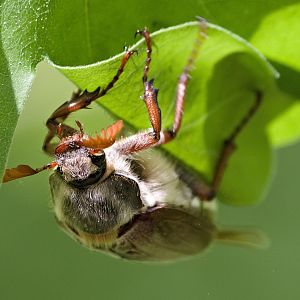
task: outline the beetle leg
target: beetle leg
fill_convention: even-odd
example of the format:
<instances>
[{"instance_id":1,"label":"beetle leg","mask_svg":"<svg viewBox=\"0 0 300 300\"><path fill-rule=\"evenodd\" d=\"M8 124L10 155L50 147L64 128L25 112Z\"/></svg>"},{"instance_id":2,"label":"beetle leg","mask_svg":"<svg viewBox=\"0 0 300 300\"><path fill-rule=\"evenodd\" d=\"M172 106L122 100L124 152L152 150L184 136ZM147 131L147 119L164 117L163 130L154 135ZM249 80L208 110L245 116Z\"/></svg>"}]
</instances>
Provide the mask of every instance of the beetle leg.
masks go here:
<instances>
[{"instance_id":1,"label":"beetle leg","mask_svg":"<svg viewBox=\"0 0 300 300\"><path fill-rule=\"evenodd\" d=\"M148 32L147 28L142 29L144 30L137 30L136 34L134 35L140 35L144 37L146 44L147 49L146 50L147 56L145 64L144 69L143 83L147 82L148 78L148 74L151 61L152 48L152 44L149 31Z\"/></svg>"},{"instance_id":2,"label":"beetle leg","mask_svg":"<svg viewBox=\"0 0 300 300\"><path fill-rule=\"evenodd\" d=\"M173 127L171 130L165 130L161 131L161 112L157 100L158 90L153 87L153 79L148 81L148 75L151 61L152 45L150 35L147 29L139 30L135 33L143 36L145 40L147 49L146 51L147 55L144 68L143 82L144 86L144 94L143 99L147 108L149 117L152 127L152 131L137 134L125 139L117 145L123 153L131 153L147 149L153 146L157 146L168 142L175 138L176 135L180 128L183 111L184 102L188 79L189 75L199 51L200 46L206 37L205 31L207 27L204 19L199 19L199 26L200 32L195 42L193 49L186 66L179 80L177 94L176 108Z\"/></svg>"},{"instance_id":3,"label":"beetle leg","mask_svg":"<svg viewBox=\"0 0 300 300\"><path fill-rule=\"evenodd\" d=\"M253 104L238 124L234 129L230 136L224 141L222 150L221 151L214 172L213 178L211 184L207 184L202 181L198 179L194 176L190 178L185 178L189 175L184 175L188 172L181 172L183 181L186 181L193 191L195 195L198 195L202 200L206 200L208 201L213 199L218 191L225 171L227 165L231 156L236 148L235 142L237 137L242 131L256 112L260 105L262 100L262 92L256 90L256 95L255 100Z\"/></svg>"},{"instance_id":4,"label":"beetle leg","mask_svg":"<svg viewBox=\"0 0 300 300\"><path fill-rule=\"evenodd\" d=\"M131 56L135 53L137 53L137 50L126 50L126 51L123 57L120 65L115 76L113 78L104 89L100 90L98 97L98 98L104 96L114 85L119 79L119 78L123 72L125 67Z\"/></svg>"},{"instance_id":5,"label":"beetle leg","mask_svg":"<svg viewBox=\"0 0 300 300\"><path fill-rule=\"evenodd\" d=\"M180 179L188 185L193 192L194 195L198 196L201 200L208 201L213 199L218 191L227 165L230 158L236 148L235 142L237 137L248 123L255 113L259 107L262 100L262 93L259 91L257 91L255 101L227 139L224 141L222 150L221 151L214 172L213 178L211 183L208 183L201 179L197 173L190 170L186 167L180 164L176 165L176 170Z\"/></svg>"},{"instance_id":6,"label":"beetle leg","mask_svg":"<svg viewBox=\"0 0 300 300\"><path fill-rule=\"evenodd\" d=\"M139 151L144 150L158 143L160 139L161 131L161 112L157 101L158 89L154 88L153 83L154 80L152 79L148 81L148 76L151 60L152 44L149 31L145 27L145 29L136 31L136 35L140 35L144 37L146 44L146 51L147 55L144 68L144 74L142 79L144 86L144 92L143 99L147 107L148 113L152 128L148 131L139 133L127 138L116 144L116 146L121 153L127 154Z\"/></svg>"},{"instance_id":7,"label":"beetle leg","mask_svg":"<svg viewBox=\"0 0 300 300\"><path fill-rule=\"evenodd\" d=\"M177 89L176 105L175 110L173 126L172 129L164 130L161 138L160 144L164 144L169 142L175 138L180 129L183 113L187 87L191 71L194 65L196 59L200 50L201 46L206 38L207 25L205 20L199 17L199 33L194 43L194 46L191 53L186 65L182 73L179 78Z\"/></svg>"},{"instance_id":8,"label":"beetle leg","mask_svg":"<svg viewBox=\"0 0 300 300\"><path fill-rule=\"evenodd\" d=\"M250 108L244 116L228 138L224 141L222 149L215 169L213 178L211 186L213 194L217 192L220 186L226 167L231 156L236 148L235 142L237 137L242 131L256 112L260 105L261 104L263 95L261 91L256 91L255 102Z\"/></svg>"},{"instance_id":9,"label":"beetle leg","mask_svg":"<svg viewBox=\"0 0 300 300\"><path fill-rule=\"evenodd\" d=\"M158 93L158 89L155 89L153 85L153 79L148 81L148 76L151 60L152 48L152 44L149 31L145 27L145 29L136 31L136 35L138 34L144 37L146 44L146 51L147 55L144 68L144 74L142 79L144 86L144 94L143 99L145 103L147 108L150 121L152 126L153 132L152 134L154 139L149 139L151 145L159 140L161 128L161 112L157 100Z\"/></svg>"},{"instance_id":10,"label":"beetle leg","mask_svg":"<svg viewBox=\"0 0 300 300\"><path fill-rule=\"evenodd\" d=\"M131 49L130 51L126 51L121 61L120 66L112 80L108 83L106 87L101 90L100 91L100 87L91 92L85 91L81 92L80 90L72 95L71 99L63 104L54 111L47 121L46 125L49 130L45 138L43 145L43 149L48 155L53 155L57 144L50 143L53 138L57 133L57 129L60 123L61 129L60 127L61 136L64 137L74 134L77 130L65 124L61 124L65 121L69 114L83 108L85 108L90 105L93 101L105 95L114 85L116 83L123 72L126 64L130 58L136 51Z\"/></svg>"}]
</instances>

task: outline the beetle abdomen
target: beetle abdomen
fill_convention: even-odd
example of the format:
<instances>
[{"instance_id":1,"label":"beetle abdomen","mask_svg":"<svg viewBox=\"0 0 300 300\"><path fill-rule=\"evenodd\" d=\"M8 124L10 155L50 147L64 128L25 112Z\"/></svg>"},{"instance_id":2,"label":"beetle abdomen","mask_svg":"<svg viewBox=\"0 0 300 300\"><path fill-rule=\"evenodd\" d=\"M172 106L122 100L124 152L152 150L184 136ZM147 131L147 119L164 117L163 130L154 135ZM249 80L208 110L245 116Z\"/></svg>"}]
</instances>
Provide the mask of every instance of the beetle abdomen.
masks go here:
<instances>
[{"instance_id":1,"label":"beetle abdomen","mask_svg":"<svg viewBox=\"0 0 300 300\"><path fill-rule=\"evenodd\" d=\"M123 258L132 260L149 261L166 261L197 254L207 248L216 236L217 230L208 214L204 211L197 216L193 215L188 212L177 208L167 207L158 207L136 216L131 223L127 224L120 232L119 237L113 245L110 250L114 253Z\"/></svg>"}]
</instances>

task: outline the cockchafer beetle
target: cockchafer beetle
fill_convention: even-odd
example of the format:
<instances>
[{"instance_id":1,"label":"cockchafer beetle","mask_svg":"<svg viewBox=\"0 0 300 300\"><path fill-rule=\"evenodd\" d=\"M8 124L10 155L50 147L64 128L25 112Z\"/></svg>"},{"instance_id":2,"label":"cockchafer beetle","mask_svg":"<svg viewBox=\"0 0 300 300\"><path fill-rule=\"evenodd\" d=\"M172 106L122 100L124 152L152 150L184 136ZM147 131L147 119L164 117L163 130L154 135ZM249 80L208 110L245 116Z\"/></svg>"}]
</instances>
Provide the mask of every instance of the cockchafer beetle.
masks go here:
<instances>
[{"instance_id":1,"label":"cockchafer beetle","mask_svg":"<svg viewBox=\"0 0 300 300\"><path fill-rule=\"evenodd\" d=\"M254 93L254 103L225 142L215 169L212 183L208 184L181 164L171 160L158 151L151 149L173 141L180 129L189 74L202 44L206 37L206 21L199 20L199 32L193 50L183 71L179 78L173 128L161 130L161 113L157 99L159 91L153 87L153 80L147 80L151 59L152 45L150 35L147 29L137 31L145 40L147 48L147 57L145 62L143 79L144 89L143 99L147 108L151 124L151 128L128 137L115 140L123 125L122 121L118 121L96 136L89 136L84 133L82 125L77 121L78 130L63 123L70 113L86 107L104 95L112 88L123 72L126 64L135 51L126 51L116 75L105 88L75 93L70 100L61 105L49 118L46 124L49 130L43 145L43 151L56 157L54 161L36 170L27 165L20 165L15 168L6 170L3 181L5 182L38 173L46 169L53 169L54 173L50 177L50 185L56 219L61 228L80 243L89 248L108 252L129 260L150 261L168 261L197 254L208 247L215 240L222 240L245 244L258 244L261 236L258 232L247 232L231 230L220 230L215 224L213 217L216 204L214 198L218 190L227 162L235 148L235 139L257 110L262 100L262 94L259 90ZM50 143L56 134L60 140L59 144Z\"/></svg>"}]
</instances>

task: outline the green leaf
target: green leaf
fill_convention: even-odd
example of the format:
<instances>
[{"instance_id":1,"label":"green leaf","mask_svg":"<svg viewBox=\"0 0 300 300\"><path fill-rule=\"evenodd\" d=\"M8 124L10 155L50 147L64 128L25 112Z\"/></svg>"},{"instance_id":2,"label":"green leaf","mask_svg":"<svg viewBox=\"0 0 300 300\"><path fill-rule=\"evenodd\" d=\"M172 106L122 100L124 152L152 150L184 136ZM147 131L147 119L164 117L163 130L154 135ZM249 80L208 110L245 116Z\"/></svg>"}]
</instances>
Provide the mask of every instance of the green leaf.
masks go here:
<instances>
[{"instance_id":1,"label":"green leaf","mask_svg":"<svg viewBox=\"0 0 300 300\"><path fill-rule=\"evenodd\" d=\"M179 136L171 143L163 147L171 154L201 174L209 182L212 178L214 167L219 156L223 142L230 134L255 101L255 94L256 90L262 90L265 94L263 107L247 127L238 140L238 150L234 155L225 174L224 180L220 192L220 199L227 203L241 205L249 204L257 202L269 178L271 162L271 152L266 130L264 131L271 119L278 114L277 106L288 106L284 101L277 104L272 101L272 96L278 94L274 81L275 72L262 56L247 43L231 33L219 27L211 26L208 32L208 37L203 46L192 75L192 79L189 85L183 123ZM157 32L152 35L155 46L153 50L150 77L155 78L156 87L160 88L159 97L159 103L162 111L163 127L167 128L172 126L177 80L191 52L198 28L198 24L194 22L171 28ZM148 117L143 103L140 98L144 91L141 82L145 53L144 43L139 42L136 46L140 54L129 62L123 75L116 85L99 103L116 116L124 120L134 128L142 128L149 127ZM99 86L105 86L114 75L119 65L122 54L114 58L91 65L79 67L57 67L78 86L92 90Z\"/></svg>"},{"instance_id":2,"label":"green leaf","mask_svg":"<svg viewBox=\"0 0 300 300\"><path fill-rule=\"evenodd\" d=\"M0 17L1 27L0 80L1 87L0 92L0 141L1 145L0 150L0 178L4 169L7 156L18 117L22 110L26 98L30 89L34 76L36 64L42 60L42 51L40 45L43 43L41 37L44 21L43 13L48 9L44 1L36 1L34 6L30 1L4 1L1 5L1 13Z\"/></svg>"},{"instance_id":3,"label":"green leaf","mask_svg":"<svg viewBox=\"0 0 300 300\"><path fill-rule=\"evenodd\" d=\"M294 136L298 134L300 127L300 90L299 86L300 78L300 62L299 58L300 48L300 42L299 38L300 26L299 22L300 14L300 3L285 3L287 5L279 6L275 9L268 12L257 28L251 38L251 43L257 47L272 63L280 73L280 77L278 81L278 85L285 94L286 99L295 100L293 105L274 120L270 126L270 132L273 144L279 146L290 143L294 141Z\"/></svg>"},{"instance_id":4,"label":"green leaf","mask_svg":"<svg viewBox=\"0 0 300 300\"><path fill-rule=\"evenodd\" d=\"M286 65L295 70L300 71L300 62L299 57L300 43L299 36L300 26L299 22L300 14L300 4L296 2L296 4L285 6L268 14L261 23L251 38L251 43L261 50L261 52L268 56L268 58L278 63Z\"/></svg>"},{"instance_id":5,"label":"green leaf","mask_svg":"<svg viewBox=\"0 0 300 300\"><path fill-rule=\"evenodd\" d=\"M147 25L152 32L171 26L194 20L196 16L202 16L210 22L226 28L247 39L251 38L261 23L268 14L299 2L295 0L257 1L221 0L217 1L203 0L187 0L173 4L167 0L157 0L147 1L129 0L125 1L121 0L110 1L98 0L75 0L55 1L51 0L49 6L47 35L48 39L45 48L50 58L58 64L67 65L80 65L98 61L119 53L126 44L132 40L132 32Z\"/></svg>"}]
</instances>

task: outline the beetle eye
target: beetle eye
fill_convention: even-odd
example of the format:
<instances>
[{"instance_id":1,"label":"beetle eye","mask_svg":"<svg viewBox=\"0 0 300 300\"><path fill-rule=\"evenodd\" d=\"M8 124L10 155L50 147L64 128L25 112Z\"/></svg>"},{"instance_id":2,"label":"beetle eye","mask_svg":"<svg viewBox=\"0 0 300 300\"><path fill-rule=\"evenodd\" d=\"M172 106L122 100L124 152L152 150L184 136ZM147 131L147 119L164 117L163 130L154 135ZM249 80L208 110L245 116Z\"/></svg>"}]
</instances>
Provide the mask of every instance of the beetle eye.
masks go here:
<instances>
[{"instance_id":1,"label":"beetle eye","mask_svg":"<svg viewBox=\"0 0 300 300\"><path fill-rule=\"evenodd\" d=\"M100 155L96 155L90 154L90 156L89 156L91 159L93 164L97 166L101 169L103 168L106 169L106 161L105 154L103 151Z\"/></svg>"},{"instance_id":2,"label":"beetle eye","mask_svg":"<svg viewBox=\"0 0 300 300\"><path fill-rule=\"evenodd\" d=\"M106 170L106 160L105 153L103 152L100 153L102 154L96 155L90 154L90 156L92 163L98 167L98 172L103 176Z\"/></svg>"}]
</instances>

